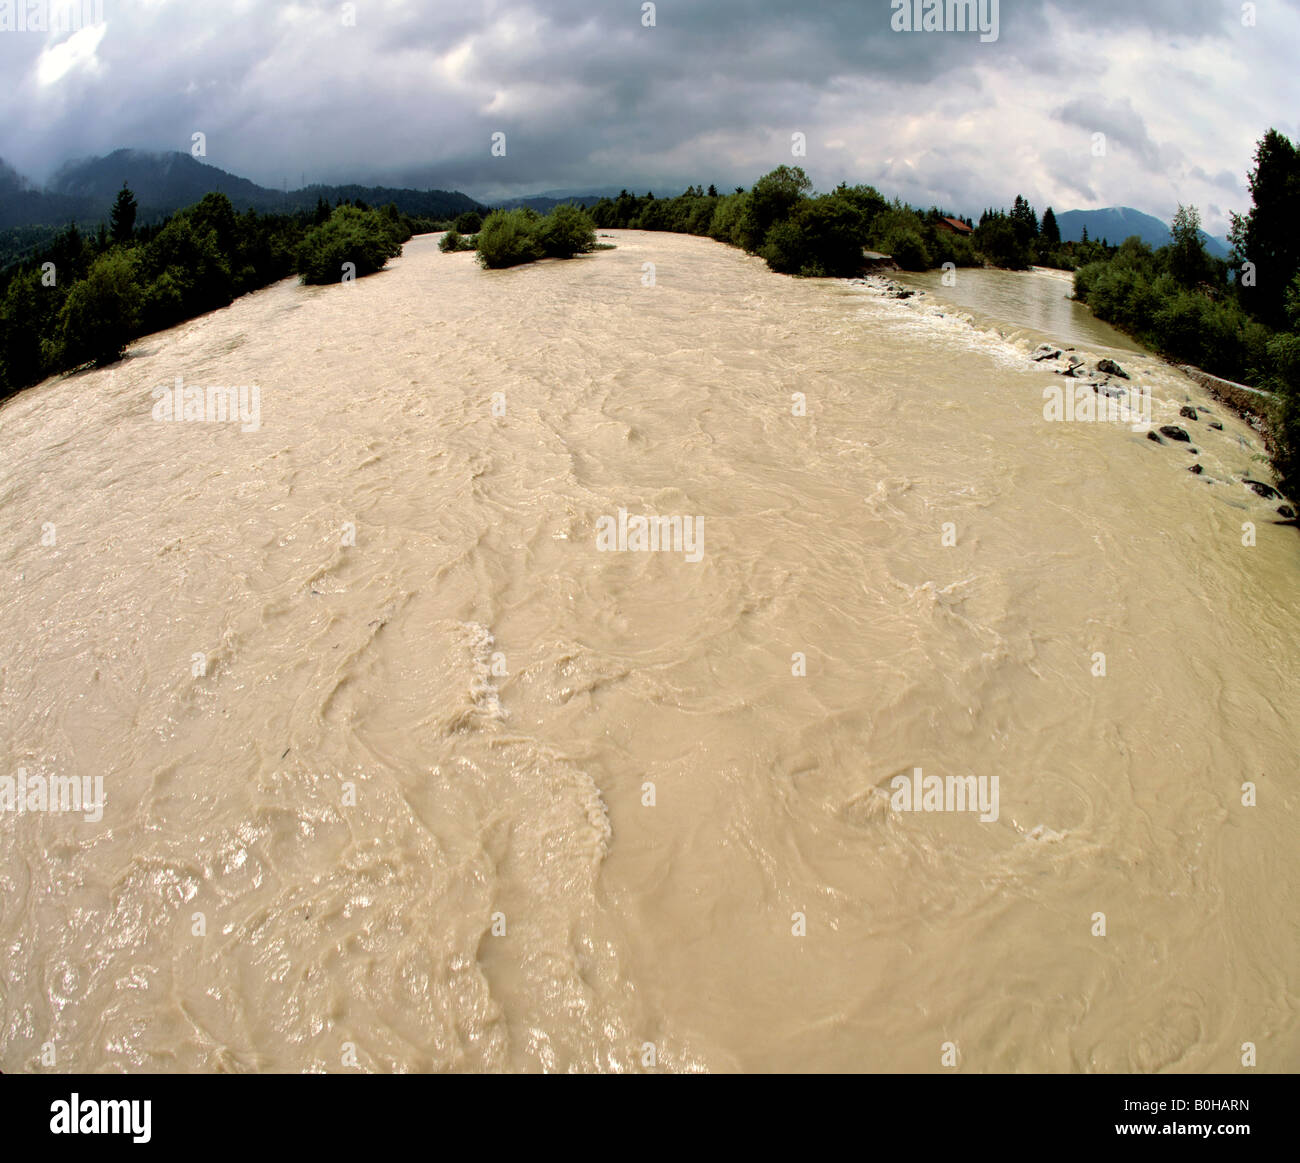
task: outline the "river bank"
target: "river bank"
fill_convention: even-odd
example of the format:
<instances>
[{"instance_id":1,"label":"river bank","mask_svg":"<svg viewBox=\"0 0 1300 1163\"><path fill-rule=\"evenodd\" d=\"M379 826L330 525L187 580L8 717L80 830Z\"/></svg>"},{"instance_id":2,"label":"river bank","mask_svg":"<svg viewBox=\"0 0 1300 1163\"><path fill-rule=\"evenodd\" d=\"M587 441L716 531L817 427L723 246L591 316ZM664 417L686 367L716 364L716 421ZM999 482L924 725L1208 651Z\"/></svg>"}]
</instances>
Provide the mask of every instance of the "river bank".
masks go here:
<instances>
[{"instance_id":1,"label":"river bank","mask_svg":"<svg viewBox=\"0 0 1300 1163\"><path fill-rule=\"evenodd\" d=\"M1098 397L1084 408L1070 404L1070 415L1104 413L1109 401L1131 402L1143 411L1155 443L1184 445L1202 458L1185 467L1209 484L1222 480L1273 503L1274 519L1295 520L1295 508L1277 492L1274 476L1267 464L1271 448L1266 409L1267 394L1211 376L1196 368L1175 364L1139 346L1134 340L1092 316L1088 308L1068 297L1069 277L1044 269L1031 272L956 271L953 286L944 286L942 273L869 275L855 284L931 317L960 319L964 324L1008 341L1031 364L1072 381L1071 387ZM1045 408L1049 408L1058 385L1045 387ZM1237 423L1225 429L1220 414L1231 416ZM1028 326L1009 317L1018 314L1032 321ZM1210 444L1209 462L1201 450Z\"/></svg>"}]
</instances>

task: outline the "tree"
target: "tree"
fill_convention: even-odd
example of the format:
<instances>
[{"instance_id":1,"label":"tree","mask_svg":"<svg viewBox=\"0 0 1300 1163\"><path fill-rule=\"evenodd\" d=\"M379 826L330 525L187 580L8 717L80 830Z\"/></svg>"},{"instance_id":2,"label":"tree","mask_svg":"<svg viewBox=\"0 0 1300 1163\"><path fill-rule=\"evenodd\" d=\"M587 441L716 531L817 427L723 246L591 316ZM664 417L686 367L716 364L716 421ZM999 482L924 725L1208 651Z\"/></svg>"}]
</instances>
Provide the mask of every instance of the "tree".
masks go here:
<instances>
[{"instance_id":1,"label":"tree","mask_svg":"<svg viewBox=\"0 0 1300 1163\"><path fill-rule=\"evenodd\" d=\"M769 230L761 253L772 269L781 272L816 277L846 277L860 272L863 266L863 248L867 235L867 220L854 201L837 193L803 202L792 218L778 222Z\"/></svg>"},{"instance_id":2,"label":"tree","mask_svg":"<svg viewBox=\"0 0 1300 1163\"><path fill-rule=\"evenodd\" d=\"M454 224L454 230L461 234L475 234L481 229L483 220L481 215L474 211L466 211L456 218Z\"/></svg>"},{"instance_id":3,"label":"tree","mask_svg":"<svg viewBox=\"0 0 1300 1163\"><path fill-rule=\"evenodd\" d=\"M381 212L344 205L336 208L327 222L310 230L299 246L296 257L296 269L306 284L336 283L342 281L348 263L352 264L353 274L363 276L383 269L389 259L401 255L402 245L395 237L390 223Z\"/></svg>"},{"instance_id":4,"label":"tree","mask_svg":"<svg viewBox=\"0 0 1300 1163\"><path fill-rule=\"evenodd\" d=\"M114 243L125 243L130 241L133 236L138 207L136 200L125 181L117 196L111 211L111 234Z\"/></svg>"},{"instance_id":5,"label":"tree","mask_svg":"<svg viewBox=\"0 0 1300 1163\"><path fill-rule=\"evenodd\" d=\"M1053 209L1049 206L1044 212L1041 224L1041 235L1053 246L1059 246L1061 240L1059 228Z\"/></svg>"},{"instance_id":6,"label":"tree","mask_svg":"<svg viewBox=\"0 0 1300 1163\"><path fill-rule=\"evenodd\" d=\"M1171 226L1172 242L1169 249L1169 271L1181 286L1191 288L1206 280L1210 269L1209 257L1205 250L1201 235L1199 210L1194 206L1185 207L1180 203Z\"/></svg>"},{"instance_id":7,"label":"tree","mask_svg":"<svg viewBox=\"0 0 1300 1163\"><path fill-rule=\"evenodd\" d=\"M776 222L790 217L796 207L811 189L811 180L801 168L781 165L757 181L754 185L742 213L737 232L740 245L749 252L756 253L761 247L767 232Z\"/></svg>"},{"instance_id":8,"label":"tree","mask_svg":"<svg viewBox=\"0 0 1300 1163\"><path fill-rule=\"evenodd\" d=\"M133 263L127 251L110 251L98 257L90 268L85 279L78 281L69 291L60 316L63 365L74 367L87 362L103 365L117 360L136 331L141 296Z\"/></svg>"},{"instance_id":9,"label":"tree","mask_svg":"<svg viewBox=\"0 0 1300 1163\"><path fill-rule=\"evenodd\" d=\"M42 337L49 335L56 321L61 298L58 287L43 287L40 271L34 270L16 274L10 282L0 303L0 396L39 381L48 372Z\"/></svg>"},{"instance_id":10,"label":"tree","mask_svg":"<svg viewBox=\"0 0 1300 1163\"><path fill-rule=\"evenodd\" d=\"M1016 230L1017 236L1022 245L1027 245L1037 236L1039 228L1036 214L1032 207L1022 195L1016 195L1010 217Z\"/></svg>"},{"instance_id":11,"label":"tree","mask_svg":"<svg viewBox=\"0 0 1300 1163\"><path fill-rule=\"evenodd\" d=\"M1269 129L1257 146L1254 170L1247 176L1253 204L1246 218L1233 217L1234 258L1239 263L1249 260L1255 267L1254 286L1238 285L1243 305L1265 323L1279 327L1284 321L1284 293L1291 278L1300 268L1300 232L1295 229L1296 214L1300 207L1300 153L1289 139L1274 129Z\"/></svg>"},{"instance_id":12,"label":"tree","mask_svg":"<svg viewBox=\"0 0 1300 1163\"><path fill-rule=\"evenodd\" d=\"M975 248L996 266L1011 269L1024 269L1028 267L1031 259L1027 241L1022 237L1022 227L1005 214L996 214L981 222L972 239Z\"/></svg>"}]
</instances>

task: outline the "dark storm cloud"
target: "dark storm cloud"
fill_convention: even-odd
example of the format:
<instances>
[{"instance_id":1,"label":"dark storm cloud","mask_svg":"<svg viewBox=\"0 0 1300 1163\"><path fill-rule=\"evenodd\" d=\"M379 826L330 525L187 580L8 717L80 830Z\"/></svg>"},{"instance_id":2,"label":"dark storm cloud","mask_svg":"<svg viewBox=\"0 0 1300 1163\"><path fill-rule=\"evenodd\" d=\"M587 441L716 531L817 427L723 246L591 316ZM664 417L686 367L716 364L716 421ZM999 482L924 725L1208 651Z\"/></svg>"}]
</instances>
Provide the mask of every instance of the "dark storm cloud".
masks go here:
<instances>
[{"instance_id":1,"label":"dark storm cloud","mask_svg":"<svg viewBox=\"0 0 1300 1163\"><path fill-rule=\"evenodd\" d=\"M207 134L209 162L268 184L369 177L461 188L485 197L550 188L620 185L671 192L691 182L746 185L776 163L799 160L823 189L843 180L876 182L886 193L969 213L1023 191L1040 204L1125 203L1168 215L1171 197L1192 202L1240 188L1254 142L1271 123L1291 133L1297 94L1288 49L1300 32L1296 6L1261 5L1260 28L1242 28L1237 5L1210 0L999 3L997 42L984 44L976 34L895 33L889 0L795 4L756 0L657 4L655 27L643 27L641 0L499 0L455 5L359 1L350 27L339 3L208 4L104 0L105 25L66 36L0 33L0 65L7 80L0 157L40 178L66 159L123 147L188 149L194 131ZM1092 133L1105 132L1119 148L1101 165L1089 152ZM806 134L807 157L792 158L791 134ZM490 154L494 132L506 133L506 157Z\"/></svg>"}]
</instances>

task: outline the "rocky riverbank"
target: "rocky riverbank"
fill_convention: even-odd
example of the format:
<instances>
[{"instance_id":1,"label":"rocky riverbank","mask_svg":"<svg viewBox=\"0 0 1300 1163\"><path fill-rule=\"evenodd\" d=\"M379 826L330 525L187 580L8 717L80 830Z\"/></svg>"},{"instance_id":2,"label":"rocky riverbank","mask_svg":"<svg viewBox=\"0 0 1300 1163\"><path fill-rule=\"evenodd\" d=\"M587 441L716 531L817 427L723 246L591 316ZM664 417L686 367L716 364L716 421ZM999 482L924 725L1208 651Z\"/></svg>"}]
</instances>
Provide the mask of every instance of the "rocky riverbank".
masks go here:
<instances>
[{"instance_id":1,"label":"rocky riverbank","mask_svg":"<svg viewBox=\"0 0 1300 1163\"><path fill-rule=\"evenodd\" d=\"M1114 358L1043 342L1031 350L1021 341L1012 345L1024 351L1026 367L1048 370L1073 384L1073 390L1044 388L1044 419L1067 420L1120 420L1124 429L1143 434L1151 443L1201 456L1202 446L1215 442L1217 468L1198 459L1186 468L1207 484L1224 483L1239 486L1255 504L1265 500L1283 522L1295 522L1296 511L1268 479L1268 469L1240 466L1242 455L1261 462L1271 447L1267 424L1269 394L1210 375L1192 366L1171 364L1150 353L1126 359L1127 368ZM883 298L902 301L910 309L939 318L971 318L965 310L939 302L924 290L908 287L880 272L851 281L855 285ZM1228 432L1218 410L1221 403L1224 414L1240 420L1250 432ZM1158 399L1153 390L1157 369L1173 377L1172 383L1161 382Z\"/></svg>"}]
</instances>

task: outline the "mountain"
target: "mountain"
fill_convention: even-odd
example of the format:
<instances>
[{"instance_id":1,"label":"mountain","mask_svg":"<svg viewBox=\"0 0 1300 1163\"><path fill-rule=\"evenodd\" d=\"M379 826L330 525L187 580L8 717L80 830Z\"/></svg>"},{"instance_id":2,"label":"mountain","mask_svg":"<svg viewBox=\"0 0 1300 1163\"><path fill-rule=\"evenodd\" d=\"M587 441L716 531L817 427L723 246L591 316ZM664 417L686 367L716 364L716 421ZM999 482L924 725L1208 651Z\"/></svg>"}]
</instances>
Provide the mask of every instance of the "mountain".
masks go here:
<instances>
[{"instance_id":1,"label":"mountain","mask_svg":"<svg viewBox=\"0 0 1300 1163\"><path fill-rule=\"evenodd\" d=\"M1090 239L1098 240L1107 239L1113 246L1136 234L1141 240L1154 248L1166 245L1172 240L1169 226L1161 220L1130 207L1110 207L1096 210L1071 210L1056 214L1062 241L1080 241L1085 226ZM1226 259L1231 251L1226 240L1211 236L1201 231L1202 240L1211 255Z\"/></svg>"},{"instance_id":2,"label":"mountain","mask_svg":"<svg viewBox=\"0 0 1300 1163\"><path fill-rule=\"evenodd\" d=\"M584 193L564 196L548 194L509 198L493 205L503 209L529 208L546 214L557 205L567 203L588 207L595 205L604 195L593 193Z\"/></svg>"},{"instance_id":3,"label":"mountain","mask_svg":"<svg viewBox=\"0 0 1300 1163\"><path fill-rule=\"evenodd\" d=\"M63 225L73 218L88 228L108 219L110 208L124 181L132 189L139 205L138 221L144 225L194 203L210 192L224 192L239 212L249 209L267 213L312 210L320 197L331 204L341 199L360 200L377 207L392 202L406 214L448 219L469 210L484 209L476 200L457 192L357 185L312 185L292 191L272 190L177 151L158 153L122 149L108 155L69 163L59 170L44 191L36 188L0 161L0 230L41 225Z\"/></svg>"}]
</instances>

